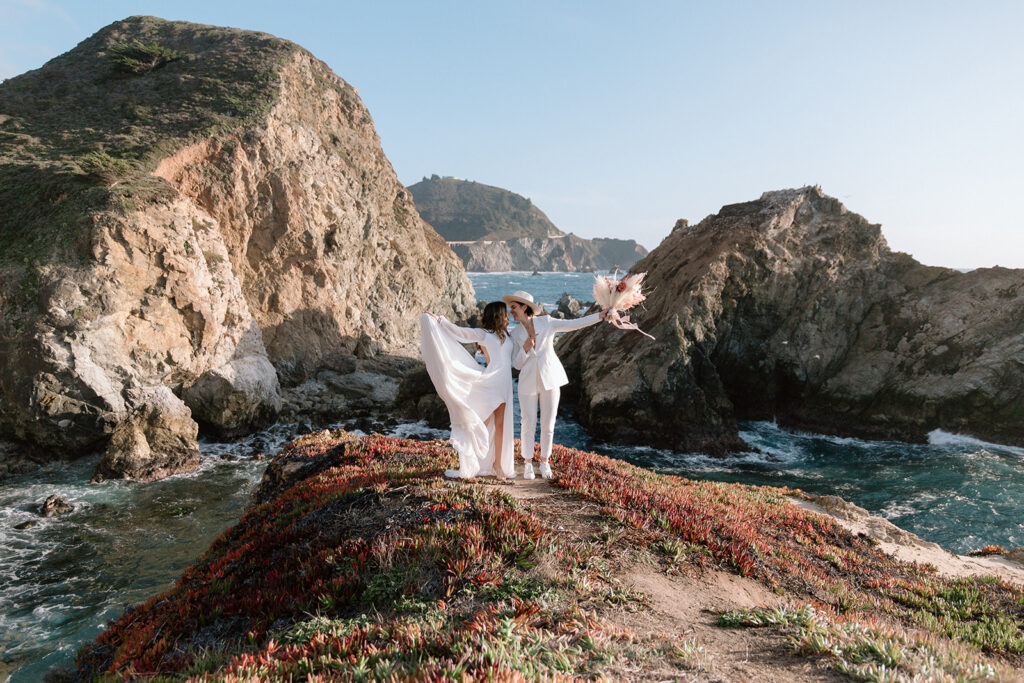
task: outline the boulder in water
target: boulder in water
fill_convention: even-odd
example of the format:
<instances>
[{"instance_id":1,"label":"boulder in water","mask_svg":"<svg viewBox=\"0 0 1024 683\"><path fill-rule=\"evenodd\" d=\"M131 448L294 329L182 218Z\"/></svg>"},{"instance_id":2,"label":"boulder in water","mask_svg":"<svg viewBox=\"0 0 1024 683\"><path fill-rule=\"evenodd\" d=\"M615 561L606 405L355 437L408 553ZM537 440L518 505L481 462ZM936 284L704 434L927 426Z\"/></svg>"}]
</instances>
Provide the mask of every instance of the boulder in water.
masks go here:
<instances>
[{"instance_id":1,"label":"boulder in water","mask_svg":"<svg viewBox=\"0 0 1024 683\"><path fill-rule=\"evenodd\" d=\"M40 515L44 517L50 517L57 516L73 511L73 506L55 494L48 497L40 507Z\"/></svg>"},{"instance_id":2,"label":"boulder in water","mask_svg":"<svg viewBox=\"0 0 1024 683\"><path fill-rule=\"evenodd\" d=\"M166 387L155 387L141 392L132 398L134 407L128 417L117 425L108 443L106 451L93 476L93 483L113 478L125 478L141 481L149 481L192 470L199 466L200 456L197 441L198 426L192 418L190 409Z\"/></svg>"}]
</instances>

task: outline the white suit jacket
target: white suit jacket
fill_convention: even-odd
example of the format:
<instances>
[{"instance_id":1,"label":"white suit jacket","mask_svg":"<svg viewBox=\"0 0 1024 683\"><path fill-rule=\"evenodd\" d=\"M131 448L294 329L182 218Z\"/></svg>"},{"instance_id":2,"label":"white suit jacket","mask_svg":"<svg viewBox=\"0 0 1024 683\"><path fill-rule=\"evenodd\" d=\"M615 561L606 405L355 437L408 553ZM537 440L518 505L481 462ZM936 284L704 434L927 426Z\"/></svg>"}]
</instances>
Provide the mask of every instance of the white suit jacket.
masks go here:
<instances>
[{"instance_id":1,"label":"white suit jacket","mask_svg":"<svg viewBox=\"0 0 1024 683\"><path fill-rule=\"evenodd\" d=\"M535 346L528 352L523 352L523 345L528 339L525 327L521 324L511 330L511 337L514 342L513 365L520 370L519 383L519 394L535 394L562 386L568 383L567 375L553 348L555 337L558 333L580 329L600 322L600 314L596 313L579 319L567 320L554 319L546 315L533 317L533 322L536 338Z\"/></svg>"}]
</instances>

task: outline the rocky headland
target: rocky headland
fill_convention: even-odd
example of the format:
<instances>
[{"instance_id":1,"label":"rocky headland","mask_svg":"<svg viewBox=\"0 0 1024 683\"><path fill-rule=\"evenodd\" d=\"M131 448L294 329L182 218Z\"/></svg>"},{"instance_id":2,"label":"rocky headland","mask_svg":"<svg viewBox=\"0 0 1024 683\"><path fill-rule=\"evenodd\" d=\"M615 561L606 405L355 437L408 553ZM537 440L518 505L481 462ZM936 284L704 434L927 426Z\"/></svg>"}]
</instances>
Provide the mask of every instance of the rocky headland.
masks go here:
<instances>
[{"instance_id":1,"label":"rocky headland","mask_svg":"<svg viewBox=\"0 0 1024 683\"><path fill-rule=\"evenodd\" d=\"M474 272L501 272L516 271L539 272L585 272L627 268L648 253L634 241L609 238L585 239L572 234L540 239L524 237L505 240L487 240L472 242L449 242L449 246L462 260L467 270Z\"/></svg>"},{"instance_id":2,"label":"rocky headland","mask_svg":"<svg viewBox=\"0 0 1024 683\"><path fill-rule=\"evenodd\" d=\"M1012 445L1024 445L1024 333L1020 313L1024 304L1024 271L995 267L965 272L920 264L908 255L890 250L879 228L814 187L765 193L758 200L726 206L693 227L681 220L669 236L631 270L647 272L645 308L632 316L656 341L602 325L565 336L558 350L570 372L582 378L569 386L578 392L578 418L597 438L707 452L747 449L737 436L737 419L777 420L781 425L822 433L921 442L935 429L968 434L985 440Z\"/></svg>"},{"instance_id":3,"label":"rocky headland","mask_svg":"<svg viewBox=\"0 0 1024 683\"><path fill-rule=\"evenodd\" d=\"M625 269L647 254L646 249L632 240L605 238L586 239L560 231L530 199L501 188L455 178L434 175L408 187L422 217L444 237L469 271L480 272L531 271L556 272L592 271L618 268Z\"/></svg>"},{"instance_id":4,"label":"rocky headland","mask_svg":"<svg viewBox=\"0 0 1024 683\"><path fill-rule=\"evenodd\" d=\"M300 384L324 369L354 368L354 362L411 354L417 339L416 313L429 309L460 318L476 307L461 261L420 216L383 153L370 116L354 89L303 48L267 34L134 16L106 27L43 67L0 83L0 437L64 456L106 450L96 476L150 479L193 468L198 462L197 432L229 438L274 421L282 407L281 387Z\"/></svg>"},{"instance_id":5,"label":"rocky headland","mask_svg":"<svg viewBox=\"0 0 1024 683\"><path fill-rule=\"evenodd\" d=\"M595 454L554 446L557 480L446 481L441 473L457 459L447 442L426 442L324 431L304 437L284 449L271 463L248 511L166 592L128 610L79 653L75 671L62 672L65 680L151 676L205 680L573 680L603 678L615 680L860 680L1013 680L1024 660L1024 597L1020 565L994 563L956 571L894 557L874 539L875 526L857 532L810 508L829 503L794 490L696 481L651 472ZM911 551L918 540L902 531L900 546Z\"/></svg>"}]
</instances>

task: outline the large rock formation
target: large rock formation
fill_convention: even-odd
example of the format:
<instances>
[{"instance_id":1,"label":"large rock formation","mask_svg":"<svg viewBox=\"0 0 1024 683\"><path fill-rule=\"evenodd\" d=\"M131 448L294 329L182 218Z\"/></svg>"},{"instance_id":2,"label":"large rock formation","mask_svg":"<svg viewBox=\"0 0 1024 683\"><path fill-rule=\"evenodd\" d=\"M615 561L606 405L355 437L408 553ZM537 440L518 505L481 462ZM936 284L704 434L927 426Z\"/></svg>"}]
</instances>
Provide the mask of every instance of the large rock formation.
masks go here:
<instances>
[{"instance_id":1,"label":"large rock formation","mask_svg":"<svg viewBox=\"0 0 1024 683\"><path fill-rule=\"evenodd\" d=\"M1024 326L1024 271L996 267L967 272L926 266L889 249L879 229L815 187L766 193L757 201L727 206L692 228L683 222L633 271L646 271L650 299L634 317L657 341L603 325L566 336L558 350L572 370L580 374L578 418L601 438L703 451L744 448L737 436L736 419L776 419L783 425L821 432L870 438L921 441L936 427L1008 444L1024 445Z\"/></svg>"},{"instance_id":2,"label":"large rock formation","mask_svg":"<svg viewBox=\"0 0 1024 683\"><path fill-rule=\"evenodd\" d=\"M409 187L421 215L445 238L468 270L482 272L528 271L569 272L627 268L648 253L633 240L603 238L587 239L561 232L530 199L504 189L454 178L435 175Z\"/></svg>"},{"instance_id":3,"label":"large rock formation","mask_svg":"<svg viewBox=\"0 0 1024 683\"><path fill-rule=\"evenodd\" d=\"M329 357L354 353L361 337L388 353L407 353L415 347L417 312L428 309L460 317L474 306L472 289L457 257L423 220L383 154L369 114L354 89L301 47L269 35L134 16L108 26L67 53L0 86L0 434L72 453L108 448L100 475L154 477L195 466L195 419L217 434L230 436L273 420L281 406L279 382L297 383Z\"/></svg>"}]
</instances>

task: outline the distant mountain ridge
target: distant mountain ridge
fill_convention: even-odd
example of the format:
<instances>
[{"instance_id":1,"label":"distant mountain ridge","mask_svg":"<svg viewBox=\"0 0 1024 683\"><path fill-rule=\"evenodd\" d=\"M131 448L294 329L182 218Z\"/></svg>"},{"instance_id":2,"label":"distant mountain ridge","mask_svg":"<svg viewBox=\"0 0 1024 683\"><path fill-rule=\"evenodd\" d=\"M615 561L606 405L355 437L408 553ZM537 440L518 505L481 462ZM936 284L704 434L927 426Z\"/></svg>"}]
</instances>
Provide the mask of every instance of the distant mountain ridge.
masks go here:
<instances>
[{"instance_id":1,"label":"distant mountain ridge","mask_svg":"<svg viewBox=\"0 0 1024 683\"><path fill-rule=\"evenodd\" d=\"M408 187L420 214L449 244L469 271L497 272L515 270L529 270L561 272L603 270L617 267L625 269L647 254L647 250L633 240L606 238L587 239L560 231L530 199L504 189L452 177L441 177L436 174Z\"/></svg>"},{"instance_id":2,"label":"distant mountain ridge","mask_svg":"<svg viewBox=\"0 0 1024 683\"><path fill-rule=\"evenodd\" d=\"M421 217L433 226L436 231L448 241L502 240L521 237L543 238L564 235L530 199L501 188L450 177L441 177L436 174L409 187Z\"/></svg>"}]
</instances>

